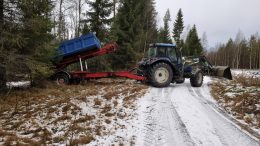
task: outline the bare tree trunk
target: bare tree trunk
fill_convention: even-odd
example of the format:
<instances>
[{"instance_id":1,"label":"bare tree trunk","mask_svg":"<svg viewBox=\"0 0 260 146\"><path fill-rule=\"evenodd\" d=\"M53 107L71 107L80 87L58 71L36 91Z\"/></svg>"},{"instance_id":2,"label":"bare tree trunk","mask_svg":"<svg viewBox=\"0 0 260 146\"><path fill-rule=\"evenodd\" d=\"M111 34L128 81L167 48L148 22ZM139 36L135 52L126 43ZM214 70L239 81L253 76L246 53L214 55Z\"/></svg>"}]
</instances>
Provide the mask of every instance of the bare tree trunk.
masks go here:
<instances>
[{"instance_id":1,"label":"bare tree trunk","mask_svg":"<svg viewBox=\"0 0 260 146\"><path fill-rule=\"evenodd\" d=\"M250 59L249 60L249 65L251 70L252 68L252 46L250 46L250 52L249 57Z\"/></svg>"},{"instance_id":2,"label":"bare tree trunk","mask_svg":"<svg viewBox=\"0 0 260 146\"><path fill-rule=\"evenodd\" d=\"M81 32L81 19L82 9L85 3L86 2L82 2L82 0L78 0L78 24L77 28L78 26L77 31L77 36L80 36Z\"/></svg>"},{"instance_id":3,"label":"bare tree trunk","mask_svg":"<svg viewBox=\"0 0 260 146\"><path fill-rule=\"evenodd\" d=\"M260 49L259 52L258 56L259 55L258 57L258 62L259 60L258 64L258 68L260 69Z\"/></svg>"},{"instance_id":4,"label":"bare tree trunk","mask_svg":"<svg viewBox=\"0 0 260 146\"><path fill-rule=\"evenodd\" d=\"M233 68L235 68L236 56L233 56L232 67Z\"/></svg>"},{"instance_id":5,"label":"bare tree trunk","mask_svg":"<svg viewBox=\"0 0 260 146\"><path fill-rule=\"evenodd\" d=\"M116 8L117 0L113 0L113 18L115 18L116 14Z\"/></svg>"},{"instance_id":6,"label":"bare tree trunk","mask_svg":"<svg viewBox=\"0 0 260 146\"><path fill-rule=\"evenodd\" d=\"M241 47L239 43L238 49L237 52L238 50L237 54L237 58L236 63L237 63L236 68L238 69L240 64L241 54Z\"/></svg>"},{"instance_id":7,"label":"bare tree trunk","mask_svg":"<svg viewBox=\"0 0 260 146\"><path fill-rule=\"evenodd\" d=\"M62 27L63 23L62 25L63 21L62 22L63 18L63 15L62 10L63 0L60 0L59 7L59 20L58 24L59 22L58 27L58 39L61 40L62 29L63 25Z\"/></svg>"}]
</instances>

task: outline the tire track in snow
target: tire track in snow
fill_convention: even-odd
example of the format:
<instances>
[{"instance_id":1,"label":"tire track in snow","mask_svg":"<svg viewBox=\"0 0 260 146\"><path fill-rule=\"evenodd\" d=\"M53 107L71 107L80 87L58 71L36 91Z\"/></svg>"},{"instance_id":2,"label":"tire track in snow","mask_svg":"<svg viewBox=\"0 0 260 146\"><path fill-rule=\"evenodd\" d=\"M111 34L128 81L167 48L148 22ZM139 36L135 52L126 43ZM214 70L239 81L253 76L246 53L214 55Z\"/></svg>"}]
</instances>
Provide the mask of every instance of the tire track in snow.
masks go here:
<instances>
[{"instance_id":1,"label":"tire track in snow","mask_svg":"<svg viewBox=\"0 0 260 146\"><path fill-rule=\"evenodd\" d=\"M189 145L195 145L195 144L192 140L191 136L189 134L187 129L185 125L181 119L181 118L175 108L174 104L171 102L170 97L170 91L174 92L173 89L175 87L168 87L165 92L168 94L164 97L166 99L166 103L169 104L170 109L169 107L168 109L173 119L175 119L176 128L178 128L174 130L177 130L179 134L179 136L182 135L182 138L181 136L180 140L181 138L184 143L183 144L191 146Z\"/></svg>"},{"instance_id":2,"label":"tire track in snow","mask_svg":"<svg viewBox=\"0 0 260 146\"><path fill-rule=\"evenodd\" d=\"M158 121L157 117L159 117L156 115L158 111L157 112L158 101L158 94L156 91L156 94L151 96L150 105L146 107L146 117L144 123L145 127L144 130L145 134L144 139L144 146L159 145L160 143L163 144L163 141L164 139L160 133L165 133L163 127L158 126ZM163 131L163 132L159 132L162 131Z\"/></svg>"},{"instance_id":3,"label":"tire track in snow","mask_svg":"<svg viewBox=\"0 0 260 146\"><path fill-rule=\"evenodd\" d=\"M201 99L199 100L203 100L206 104L207 103L210 108L216 112L220 114L228 120L230 121L230 123L240 130L246 134L251 138L252 138L257 141L260 141L260 135L248 127L248 126L241 123L232 117L222 108L218 105L208 100L207 99L202 93L203 91L199 88L193 88L195 92L198 96ZM247 132L248 131L250 132Z\"/></svg>"},{"instance_id":4,"label":"tire track in snow","mask_svg":"<svg viewBox=\"0 0 260 146\"><path fill-rule=\"evenodd\" d=\"M167 88L161 89L156 88L152 88L151 91L151 106L147 106L146 112L147 110L144 132L145 132L144 141L144 145L147 146L153 146L153 145L157 146L168 145L166 146L176 145L180 145L191 146L195 145L190 136L186 128L184 123L183 123L174 106L170 100L170 93L169 91L171 87Z\"/></svg>"},{"instance_id":5,"label":"tire track in snow","mask_svg":"<svg viewBox=\"0 0 260 146\"><path fill-rule=\"evenodd\" d=\"M225 142L222 137L222 135L221 137L219 133L218 133L216 128L214 128L214 132L211 132L215 135L216 135L222 144L224 146L228 146L227 142L226 144ZM188 88L189 93L195 98L197 98L198 95L202 97L202 96L205 97L200 93L195 92L197 93L196 95L192 87L191 86L187 86ZM199 101L203 104L212 104L208 101L209 102L203 101L205 102Z\"/></svg>"},{"instance_id":6,"label":"tire track in snow","mask_svg":"<svg viewBox=\"0 0 260 146\"><path fill-rule=\"evenodd\" d=\"M248 145L253 146L260 146L259 141L256 140L258 139L254 139L242 130L236 125L237 123L223 110L215 104L207 99L204 95L203 96L202 90L206 90L203 88L194 88L188 85L187 86L188 90L192 96L193 97L198 100L204 109L209 118L212 122L213 123L215 132L214 133L219 139L222 144L225 145L233 145L240 144L241 146L245 145L246 146ZM206 86L208 85L203 85Z\"/></svg>"}]
</instances>

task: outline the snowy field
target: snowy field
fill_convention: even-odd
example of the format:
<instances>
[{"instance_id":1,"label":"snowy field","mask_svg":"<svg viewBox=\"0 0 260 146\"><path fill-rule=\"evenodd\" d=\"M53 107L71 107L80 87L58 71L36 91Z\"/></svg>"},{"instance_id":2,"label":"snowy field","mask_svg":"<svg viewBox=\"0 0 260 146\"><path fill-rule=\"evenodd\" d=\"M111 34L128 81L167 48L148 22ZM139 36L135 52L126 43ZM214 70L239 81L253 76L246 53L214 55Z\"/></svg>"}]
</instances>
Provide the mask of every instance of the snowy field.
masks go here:
<instances>
[{"instance_id":1,"label":"snowy field","mask_svg":"<svg viewBox=\"0 0 260 146\"><path fill-rule=\"evenodd\" d=\"M99 80L93 83L88 83L84 86L75 86L63 87L59 89L53 89L45 93L34 93L30 94L26 93L22 94L24 97L14 98L5 105L1 104L0 111L0 145L14 145L21 144L39 145L43 144L50 145L86 145L90 146L103 145L101 146L120 145L155 146L188 146L192 145L205 146L260 146L260 133L259 129L237 118L224 102L216 101L211 94L212 88L215 82L222 83L229 83L229 81L220 79L213 79L205 76L203 86L199 88L192 88L187 78L184 84L173 84L166 88L158 88L148 87L130 80ZM233 71L236 75L245 72L248 76L252 76L252 73L243 71ZM254 71L253 75L258 77L258 71ZM233 93L228 93L227 96L234 96Z\"/></svg>"},{"instance_id":2,"label":"snowy field","mask_svg":"<svg viewBox=\"0 0 260 146\"><path fill-rule=\"evenodd\" d=\"M214 97L218 102L231 116L235 118L241 123L242 127L253 133L259 137L260 131L260 70L232 70L234 81L215 79L212 84L212 93Z\"/></svg>"},{"instance_id":3,"label":"snowy field","mask_svg":"<svg viewBox=\"0 0 260 146\"><path fill-rule=\"evenodd\" d=\"M135 134L130 132L131 123L136 117L137 100L145 94L148 87L146 86L131 80L114 80L107 79L90 82L83 86L60 86L52 85L46 89L35 89L12 92L9 97L0 97L0 145L31 145L35 146L42 145L82 145L86 144L91 145L128 145L135 142ZM12 83L12 86L17 85ZM22 83L16 83L20 85Z\"/></svg>"},{"instance_id":4,"label":"snowy field","mask_svg":"<svg viewBox=\"0 0 260 146\"><path fill-rule=\"evenodd\" d=\"M260 70L245 70L247 69L243 70L234 69L233 71L232 69L232 75L235 76L239 75L246 76L254 78L260 78Z\"/></svg>"}]
</instances>

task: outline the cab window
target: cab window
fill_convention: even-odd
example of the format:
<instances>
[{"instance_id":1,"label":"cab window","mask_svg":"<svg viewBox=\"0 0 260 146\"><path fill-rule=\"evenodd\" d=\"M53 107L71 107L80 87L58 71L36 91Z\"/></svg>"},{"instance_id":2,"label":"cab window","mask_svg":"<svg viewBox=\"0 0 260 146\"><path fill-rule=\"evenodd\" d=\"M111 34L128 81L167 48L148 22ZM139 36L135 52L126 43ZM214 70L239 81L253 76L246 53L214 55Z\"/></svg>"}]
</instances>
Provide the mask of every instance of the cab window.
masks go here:
<instances>
[{"instance_id":1,"label":"cab window","mask_svg":"<svg viewBox=\"0 0 260 146\"><path fill-rule=\"evenodd\" d=\"M166 49L163 47L158 47L157 50L157 57L165 57L166 55L166 51L165 53Z\"/></svg>"},{"instance_id":2,"label":"cab window","mask_svg":"<svg viewBox=\"0 0 260 146\"><path fill-rule=\"evenodd\" d=\"M169 47L168 50L168 55L171 59L173 61L177 61L177 58L176 49L172 47Z\"/></svg>"}]
</instances>

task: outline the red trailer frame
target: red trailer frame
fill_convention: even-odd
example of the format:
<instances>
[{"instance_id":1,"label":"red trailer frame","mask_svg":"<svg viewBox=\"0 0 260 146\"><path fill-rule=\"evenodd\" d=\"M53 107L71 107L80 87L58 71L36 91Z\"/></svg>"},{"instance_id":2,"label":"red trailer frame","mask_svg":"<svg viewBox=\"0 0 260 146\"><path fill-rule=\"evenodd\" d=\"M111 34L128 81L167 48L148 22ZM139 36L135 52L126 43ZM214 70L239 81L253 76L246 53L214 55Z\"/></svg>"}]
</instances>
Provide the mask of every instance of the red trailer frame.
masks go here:
<instances>
[{"instance_id":1,"label":"red trailer frame","mask_svg":"<svg viewBox=\"0 0 260 146\"><path fill-rule=\"evenodd\" d=\"M146 80L146 77L137 75L133 73L130 71L109 72L101 72L93 73L86 71L83 70L83 67L82 60L86 60L94 57L101 56L107 54L114 53L117 49L118 47L116 43L112 43L106 45L102 48L98 50L95 50L81 53L80 55L72 56L62 60L57 64L56 65L57 73L55 74L59 74L63 73L69 76L70 79L94 79L112 77L123 77L133 79L138 81L142 81ZM69 73L62 70L71 64L76 63L76 62L80 62L81 69L82 70L78 71L71 72ZM57 82L61 83L65 81L64 80L60 81Z\"/></svg>"},{"instance_id":2,"label":"red trailer frame","mask_svg":"<svg viewBox=\"0 0 260 146\"><path fill-rule=\"evenodd\" d=\"M103 72L91 73L83 71L75 71L77 72L72 72L71 74L72 78L76 78L93 79L103 78L112 77L123 77L133 79L138 81L142 81L146 80L146 77L137 75L127 71L113 72Z\"/></svg>"}]
</instances>

